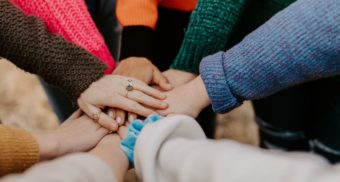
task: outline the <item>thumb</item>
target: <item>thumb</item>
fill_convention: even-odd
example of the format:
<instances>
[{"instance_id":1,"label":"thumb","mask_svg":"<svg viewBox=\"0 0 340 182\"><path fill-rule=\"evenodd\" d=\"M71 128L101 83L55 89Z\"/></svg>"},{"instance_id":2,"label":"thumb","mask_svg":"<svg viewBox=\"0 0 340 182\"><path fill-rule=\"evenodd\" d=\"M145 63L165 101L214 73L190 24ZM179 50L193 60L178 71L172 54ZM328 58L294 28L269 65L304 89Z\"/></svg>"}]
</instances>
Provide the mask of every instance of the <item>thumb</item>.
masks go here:
<instances>
[{"instance_id":1,"label":"thumb","mask_svg":"<svg viewBox=\"0 0 340 182\"><path fill-rule=\"evenodd\" d=\"M161 89L167 91L172 89L172 86L171 85L165 76L156 68L155 69L153 75L153 83L158 85Z\"/></svg>"}]
</instances>

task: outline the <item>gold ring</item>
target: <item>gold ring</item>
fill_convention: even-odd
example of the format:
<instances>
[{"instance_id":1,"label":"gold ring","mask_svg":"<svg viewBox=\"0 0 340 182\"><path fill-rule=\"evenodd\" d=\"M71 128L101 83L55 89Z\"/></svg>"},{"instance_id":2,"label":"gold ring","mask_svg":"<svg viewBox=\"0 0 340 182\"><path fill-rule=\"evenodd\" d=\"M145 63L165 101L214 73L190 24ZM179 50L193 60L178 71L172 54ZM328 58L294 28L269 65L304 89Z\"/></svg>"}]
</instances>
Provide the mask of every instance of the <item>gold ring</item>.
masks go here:
<instances>
[{"instance_id":1,"label":"gold ring","mask_svg":"<svg viewBox=\"0 0 340 182\"><path fill-rule=\"evenodd\" d=\"M127 80L128 82L127 86L126 87L127 92L128 91L132 91L134 89L133 85L133 81L131 79Z\"/></svg>"}]
</instances>

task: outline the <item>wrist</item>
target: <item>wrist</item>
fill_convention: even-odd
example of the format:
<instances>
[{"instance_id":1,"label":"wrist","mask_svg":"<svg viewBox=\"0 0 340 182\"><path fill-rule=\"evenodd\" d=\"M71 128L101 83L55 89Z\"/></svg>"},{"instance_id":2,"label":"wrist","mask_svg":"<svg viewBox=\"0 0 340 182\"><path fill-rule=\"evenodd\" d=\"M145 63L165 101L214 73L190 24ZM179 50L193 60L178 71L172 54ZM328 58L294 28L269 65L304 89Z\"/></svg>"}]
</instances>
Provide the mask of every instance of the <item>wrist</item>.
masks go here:
<instances>
[{"instance_id":1,"label":"wrist","mask_svg":"<svg viewBox=\"0 0 340 182\"><path fill-rule=\"evenodd\" d=\"M89 152L91 154L97 157L103 161L110 167L113 174L117 177L117 181L123 181L125 174L128 169L129 165L128 160L125 154L119 147L111 146L105 145L107 146L101 145L103 146L98 146Z\"/></svg>"},{"instance_id":2,"label":"wrist","mask_svg":"<svg viewBox=\"0 0 340 182\"><path fill-rule=\"evenodd\" d=\"M51 133L35 133L31 135L36 139L36 140L39 146L39 160L41 161L55 158L61 155L60 154L59 150L60 148L60 144L54 132Z\"/></svg>"},{"instance_id":3,"label":"wrist","mask_svg":"<svg viewBox=\"0 0 340 182\"><path fill-rule=\"evenodd\" d=\"M196 94L194 95L198 96L199 99L195 99L197 103L196 103L200 110L200 111L204 109L205 108L211 104L210 99L208 93L206 89L203 81L201 77L202 76L199 76L191 82L190 83L192 87L193 88L191 89L196 91Z\"/></svg>"}]
</instances>

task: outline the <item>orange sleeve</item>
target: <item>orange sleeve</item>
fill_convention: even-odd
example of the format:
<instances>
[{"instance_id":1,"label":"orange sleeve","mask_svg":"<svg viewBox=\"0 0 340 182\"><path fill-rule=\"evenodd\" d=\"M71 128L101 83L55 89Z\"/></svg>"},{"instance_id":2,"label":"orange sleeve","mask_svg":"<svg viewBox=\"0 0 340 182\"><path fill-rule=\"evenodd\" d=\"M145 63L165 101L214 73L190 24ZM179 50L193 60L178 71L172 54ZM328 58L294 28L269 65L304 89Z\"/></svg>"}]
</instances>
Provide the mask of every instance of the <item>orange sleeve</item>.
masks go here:
<instances>
[{"instance_id":1,"label":"orange sleeve","mask_svg":"<svg viewBox=\"0 0 340 182\"><path fill-rule=\"evenodd\" d=\"M38 144L31 134L21 129L17 129L4 126L0 124L0 177L7 174L11 173L20 172L28 168L37 162L39 158L39 148Z\"/></svg>"},{"instance_id":2,"label":"orange sleeve","mask_svg":"<svg viewBox=\"0 0 340 182\"><path fill-rule=\"evenodd\" d=\"M118 20L123 27L130 26L146 26L151 28L154 29L156 25L158 17L158 0L117 0L116 9L116 15Z\"/></svg>"}]
</instances>

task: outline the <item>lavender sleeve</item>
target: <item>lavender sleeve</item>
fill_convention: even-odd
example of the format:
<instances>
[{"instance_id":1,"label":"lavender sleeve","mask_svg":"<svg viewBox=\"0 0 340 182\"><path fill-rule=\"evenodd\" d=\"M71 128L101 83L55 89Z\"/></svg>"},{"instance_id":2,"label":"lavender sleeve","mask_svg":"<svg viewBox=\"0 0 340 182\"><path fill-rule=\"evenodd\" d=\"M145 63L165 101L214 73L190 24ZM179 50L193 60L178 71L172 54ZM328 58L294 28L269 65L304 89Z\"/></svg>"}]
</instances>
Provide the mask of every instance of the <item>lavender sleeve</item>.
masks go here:
<instances>
[{"instance_id":1,"label":"lavender sleeve","mask_svg":"<svg viewBox=\"0 0 340 182\"><path fill-rule=\"evenodd\" d=\"M200 69L201 75L209 94L214 110L221 113L226 112L236 107L241 104L243 100L263 98L280 90L300 83L321 78L328 77L340 74L340 0L299 0L294 3L273 17L266 23L250 34L240 43L226 52L219 52L213 55L204 58L200 65Z\"/></svg>"}]
</instances>

